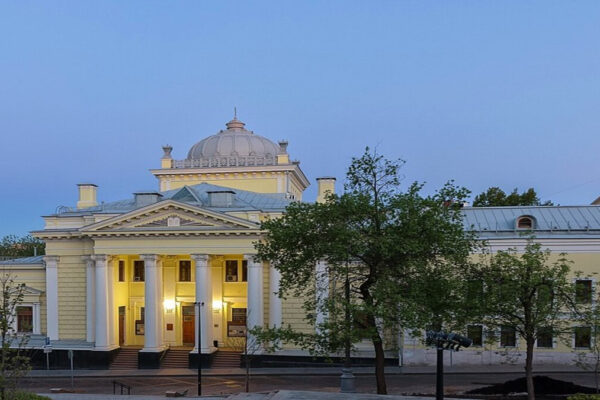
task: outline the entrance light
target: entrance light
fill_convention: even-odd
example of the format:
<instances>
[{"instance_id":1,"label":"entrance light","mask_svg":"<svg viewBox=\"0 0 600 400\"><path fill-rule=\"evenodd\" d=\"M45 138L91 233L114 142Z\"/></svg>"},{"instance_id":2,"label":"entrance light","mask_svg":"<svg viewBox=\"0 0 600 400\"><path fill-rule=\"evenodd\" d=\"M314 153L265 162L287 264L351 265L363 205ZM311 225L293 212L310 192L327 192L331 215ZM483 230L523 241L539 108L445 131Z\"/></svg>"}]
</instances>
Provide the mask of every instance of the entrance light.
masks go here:
<instances>
[{"instance_id":1,"label":"entrance light","mask_svg":"<svg viewBox=\"0 0 600 400\"><path fill-rule=\"evenodd\" d=\"M222 308L223 304L221 300L213 300L212 305L213 310L220 310Z\"/></svg>"},{"instance_id":2,"label":"entrance light","mask_svg":"<svg viewBox=\"0 0 600 400\"><path fill-rule=\"evenodd\" d=\"M176 304L174 300L164 300L164 303L163 303L165 311L168 312L173 312Z\"/></svg>"}]
</instances>

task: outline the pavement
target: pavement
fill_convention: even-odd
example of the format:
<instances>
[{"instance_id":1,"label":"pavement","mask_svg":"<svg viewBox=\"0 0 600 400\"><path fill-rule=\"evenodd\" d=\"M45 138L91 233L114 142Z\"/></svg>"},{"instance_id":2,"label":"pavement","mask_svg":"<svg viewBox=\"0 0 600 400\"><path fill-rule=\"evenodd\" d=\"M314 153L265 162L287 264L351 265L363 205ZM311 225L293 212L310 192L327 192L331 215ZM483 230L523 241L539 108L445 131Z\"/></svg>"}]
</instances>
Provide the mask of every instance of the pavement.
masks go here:
<instances>
[{"instance_id":1,"label":"pavement","mask_svg":"<svg viewBox=\"0 0 600 400\"><path fill-rule=\"evenodd\" d=\"M321 400L379 400L383 399L390 400L431 400L431 397L404 396L386 395L380 395L361 393L340 393L305 391L301 391L279 390L280 391L257 393L241 393L228 396L214 397L185 397L185 399L220 400L304 400L308 399ZM117 400L122 399L122 396L93 394L42 394L54 400L73 400L77 399L86 400ZM164 396L147 396L129 395L127 399L142 399L153 400L164 399Z\"/></svg>"},{"instance_id":2,"label":"pavement","mask_svg":"<svg viewBox=\"0 0 600 400\"><path fill-rule=\"evenodd\" d=\"M38 378L58 378L74 376L79 377L103 377L176 377L197 376L198 371L194 369L180 368L173 368L169 369L156 369L92 370L81 370L31 370L27 376ZM251 376L292 376L296 375L309 376L337 376L341 374L341 367L318 367L308 368L254 368L249 371ZM444 366L444 374L512 374L524 372L524 366L520 364L512 365L476 365ZM436 374L436 366L405 366L403 367L385 367L385 375ZM538 374L549 373L590 373L575 366L546 364L534 366L534 373ZM226 376L233 377L246 375L245 369L239 368L231 369L202 369L202 375L207 377L212 376ZM355 367L352 372L357 376L374 374L374 367Z\"/></svg>"}]
</instances>

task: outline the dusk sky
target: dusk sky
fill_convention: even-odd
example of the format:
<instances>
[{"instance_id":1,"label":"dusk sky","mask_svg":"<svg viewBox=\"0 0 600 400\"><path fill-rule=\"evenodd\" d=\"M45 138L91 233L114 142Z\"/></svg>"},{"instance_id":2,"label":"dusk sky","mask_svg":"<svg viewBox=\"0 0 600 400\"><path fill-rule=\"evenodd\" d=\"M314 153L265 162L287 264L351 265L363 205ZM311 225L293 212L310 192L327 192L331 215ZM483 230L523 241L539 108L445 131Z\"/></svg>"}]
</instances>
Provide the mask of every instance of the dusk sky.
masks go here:
<instances>
[{"instance_id":1,"label":"dusk sky","mask_svg":"<svg viewBox=\"0 0 600 400\"><path fill-rule=\"evenodd\" d=\"M425 181L429 193L451 178L476 194L493 185L508 190L535 187L542 199L563 205L588 204L600 195L600 1L213 1L0 1L0 117L2 190L0 197L0 236L26 233L43 227L42 215L53 214L59 205L75 206L78 182L97 183L99 201L126 199L135 191L159 188L149 169L160 167L161 145L172 144L174 159L184 159L192 144L219 131L232 118L234 105L247 128L274 141L288 139L290 156L301 161L301 167L311 181L304 200L314 201L317 176L338 176L339 189L352 156L359 156L368 144L389 158L405 159L405 182Z\"/></svg>"}]
</instances>

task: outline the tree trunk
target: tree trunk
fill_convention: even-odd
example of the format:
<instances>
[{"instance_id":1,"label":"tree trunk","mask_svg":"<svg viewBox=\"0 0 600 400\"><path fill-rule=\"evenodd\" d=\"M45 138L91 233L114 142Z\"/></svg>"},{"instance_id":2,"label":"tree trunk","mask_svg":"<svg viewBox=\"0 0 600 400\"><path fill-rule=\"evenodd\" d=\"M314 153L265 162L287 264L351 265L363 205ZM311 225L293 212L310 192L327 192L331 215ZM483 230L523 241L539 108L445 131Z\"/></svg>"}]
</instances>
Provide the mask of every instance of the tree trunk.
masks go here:
<instances>
[{"instance_id":1,"label":"tree trunk","mask_svg":"<svg viewBox=\"0 0 600 400\"><path fill-rule=\"evenodd\" d=\"M387 389L385 379L384 368L385 360L385 356L383 348L383 343L378 333L377 338L373 340L373 342L375 353L375 371L377 387L377 394L387 394Z\"/></svg>"},{"instance_id":2,"label":"tree trunk","mask_svg":"<svg viewBox=\"0 0 600 400\"><path fill-rule=\"evenodd\" d=\"M532 367L533 359L533 353L535 340L532 338L526 338L526 344L527 348L526 351L526 364L525 368L528 398L528 400L535 400L535 395L533 377L533 365Z\"/></svg>"}]
</instances>

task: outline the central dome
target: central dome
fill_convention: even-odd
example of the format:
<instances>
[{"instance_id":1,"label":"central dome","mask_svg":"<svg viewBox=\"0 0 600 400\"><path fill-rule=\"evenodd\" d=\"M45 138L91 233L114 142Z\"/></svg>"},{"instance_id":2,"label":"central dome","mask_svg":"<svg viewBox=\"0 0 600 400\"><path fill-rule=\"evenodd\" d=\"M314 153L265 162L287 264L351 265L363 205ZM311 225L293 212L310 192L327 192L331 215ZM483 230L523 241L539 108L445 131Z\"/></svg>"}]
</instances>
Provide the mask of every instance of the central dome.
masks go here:
<instances>
[{"instance_id":1,"label":"central dome","mask_svg":"<svg viewBox=\"0 0 600 400\"><path fill-rule=\"evenodd\" d=\"M226 124L227 129L206 138L193 145L187 156L187 160L200 161L204 161L213 164L211 160L219 161L217 163L225 162L228 166L233 162L237 165L260 164L265 165L274 164L278 153L280 152L280 147L268 139L253 133L244 128L245 124L235 117Z\"/></svg>"}]
</instances>

